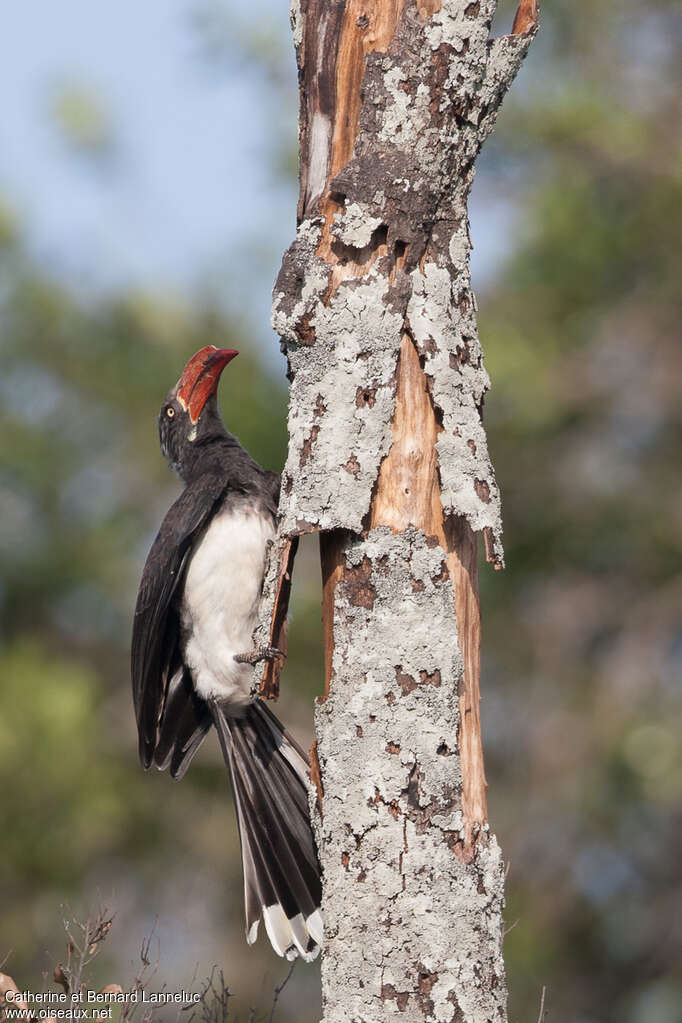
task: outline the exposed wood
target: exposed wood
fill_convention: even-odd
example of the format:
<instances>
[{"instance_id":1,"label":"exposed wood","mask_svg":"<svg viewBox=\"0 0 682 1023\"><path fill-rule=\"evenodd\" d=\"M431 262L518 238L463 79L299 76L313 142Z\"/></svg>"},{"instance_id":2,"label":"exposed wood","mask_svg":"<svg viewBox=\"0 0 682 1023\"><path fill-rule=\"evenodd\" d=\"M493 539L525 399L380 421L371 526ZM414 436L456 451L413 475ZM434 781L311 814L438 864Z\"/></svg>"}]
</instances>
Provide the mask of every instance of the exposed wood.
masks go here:
<instances>
[{"instance_id":1,"label":"exposed wood","mask_svg":"<svg viewBox=\"0 0 682 1023\"><path fill-rule=\"evenodd\" d=\"M292 582L293 566L299 540L295 536L284 541L279 554L278 569L270 628L270 636L269 645L287 655L287 616ZM280 678L285 661L285 656L266 660L261 680L259 695L263 698L274 700L278 699Z\"/></svg>"},{"instance_id":2,"label":"exposed wood","mask_svg":"<svg viewBox=\"0 0 682 1023\"><path fill-rule=\"evenodd\" d=\"M537 0L521 0L514 19L512 30L512 35L521 35L529 33L535 30L538 25L538 4Z\"/></svg>"},{"instance_id":3,"label":"exposed wood","mask_svg":"<svg viewBox=\"0 0 682 1023\"><path fill-rule=\"evenodd\" d=\"M486 563L492 564L495 570L500 570L504 567L499 558L496 551L494 539L491 528L487 527L482 530L484 541Z\"/></svg>"},{"instance_id":4,"label":"exposed wood","mask_svg":"<svg viewBox=\"0 0 682 1023\"><path fill-rule=\"evenodd\" d=\"M361 105L361 87L365 58L369 52L387 50L406 0L350 0L346 3L330 3L325 0L310 0L305 19L302 60L305 78L301 90L301 132L299 220L312 213L324 195L323 214L329 215L329 185L332 179L347 163L352 153Z\"/></svg>"},{"instance_id":5,"label":"exposed wood","mask_svg":"<svg viewBox=\"0 0 682 1023\"><path fill-rule=\"evenodd\" d=\"M441 0L417 0L417 9L420 16L425 19L430 17L441 9Z\"/></svg>"},{"instance_id":6,"label":"exposed wood","mask_svg":"<svg viewBox=\"0 0 682 1023\"><path fill-rule=\"evenodd\" d=\"M369 245L366 249L350 254L334 243L330 228L335 214L342 209L332 188L333 178L346 166L353 152L361 106L361 86L367 53L387 51L406 0L348 0L335 44L334 89L331 132L324 136L328 141L325 174L322 181L322 136L314 136L315 164L319 177L310 193L302 198L302 212L309 213L318 205L325 222L318 250L321 258L334 267L326 297L326 302L344 280L361 278L369 272L373 264L387 253L386 241ZM319 125L321 114L313 109L307 112L310 123ZM311 100L317 95L314 86L303 94ZM307 177L303 172L301 185Z\"/></svg>"},{"instance_id":7,"label":"exposed wood","mask_svg":"<svg viewBox=\"0 0 682 1023\"><path fill-rule=\"evenodd\" d=\"M443 538L443 514L440 499L436 451L435 446L439 430L418 354L408 333L404 333L401 342L395 415L392 428L393 442L389 453L382 463L377 486L370 514L370 528L385 524L395 531L401 531L412 525L423 530L428 536Z\"/></svg>"},{"instance_id":8,"label":"exposed wood","mask_svg":"<svg viewBox=\"0 0 682 1023\"><path fill-rule=\"evenodd\" d=\"M462 777L462 813L463 817L462 840L462 855L466 862L474 858L476 840L481 826L487 819L487 801L480 714L480 651L481 623L478 581L477 538L463 517L446 521L448 564L454 589L458 640L464 663L464 683L459 692L459 741Z\"/></svg>"},{"instance_id":9,"label":"exposed wood","mask_svg":"<svg viewBox=\"0 0 682 1023\"><path fill-rule=\"evenodd\" d=\"M346 6L339 39L336 67L336 98L330 163L328 178L332 178L349 162L355 140L361 104L361 87L365 58L370 51L386 51L393 37L405 0L349 0Z\"/></svg>"}]
</instances>

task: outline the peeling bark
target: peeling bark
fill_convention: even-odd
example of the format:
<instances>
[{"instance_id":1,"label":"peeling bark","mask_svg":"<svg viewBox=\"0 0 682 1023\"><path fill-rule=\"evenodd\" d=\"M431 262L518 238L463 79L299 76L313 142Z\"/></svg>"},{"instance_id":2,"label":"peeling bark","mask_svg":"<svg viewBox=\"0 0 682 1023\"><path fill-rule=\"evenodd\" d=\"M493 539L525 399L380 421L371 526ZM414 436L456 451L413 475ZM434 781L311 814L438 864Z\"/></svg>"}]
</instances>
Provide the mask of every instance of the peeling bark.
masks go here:
<instances>
[{"instance_id":1,"label":"peeling bark","mask_svg":"<svg viewBox=\"0 0 682 1023\"><path fill-rule=\"evenodd\" d=\"M293 540L303 532L320 531L326 676L324 697L317 703L311 800L324 872L325 948L323 958L324 1022L383 1021L404 1011L412 1019L481 1023L506 1019L506 992L502 954L503 871L499 848L488 827L479 715L479 614L476 535L484 533L487 560L502 567L500 499L480 414L488 380L477 335L475 298L470 287L467 203L476 157L537 30L535 0L522 0L511 36L489 39L495 0L294 0L292 19L301 86L299 226L274 288L273 321L287 356L291 383L288 459L283 474L279 533L268 574L257 641L269 642L283 625ZM261 691L275 693L277 669L269 668Z\"/></svg>"}]
</instances>

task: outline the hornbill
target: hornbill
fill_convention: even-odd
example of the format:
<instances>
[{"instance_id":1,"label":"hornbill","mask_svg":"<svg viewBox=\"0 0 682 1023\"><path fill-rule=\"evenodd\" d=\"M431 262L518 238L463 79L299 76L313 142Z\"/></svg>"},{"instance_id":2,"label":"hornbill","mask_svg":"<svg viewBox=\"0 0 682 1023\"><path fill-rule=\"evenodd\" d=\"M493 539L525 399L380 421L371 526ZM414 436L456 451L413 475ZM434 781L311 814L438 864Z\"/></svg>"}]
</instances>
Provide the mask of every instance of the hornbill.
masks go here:
<instances>
[{"instance_id":1,"label":"hornbill","mask_svg":"<svg viewBox=\"0 0 682 1023\"><path fill-rule=\"evenodd\" d=\"M149 553L141 579L134 619L131 653L132 686L139 737L139 755L144 767L170 768L171 776L181 779L208 731L215 725L231 783L239 829L244 880L247 942L255 942L261 915L272 946L279 955L314 959L322 942L320 870L309 818L307 757L265 704L251 695L252 665L280 651L251 649L268 543L274 536L280 477L262 469L225 427L218 409L216 391L223 368L239 353L207 345L190 358L180 378L165 398L158 419L161 450L186 487L167 513Z\"/></svg>"}]
</instances>

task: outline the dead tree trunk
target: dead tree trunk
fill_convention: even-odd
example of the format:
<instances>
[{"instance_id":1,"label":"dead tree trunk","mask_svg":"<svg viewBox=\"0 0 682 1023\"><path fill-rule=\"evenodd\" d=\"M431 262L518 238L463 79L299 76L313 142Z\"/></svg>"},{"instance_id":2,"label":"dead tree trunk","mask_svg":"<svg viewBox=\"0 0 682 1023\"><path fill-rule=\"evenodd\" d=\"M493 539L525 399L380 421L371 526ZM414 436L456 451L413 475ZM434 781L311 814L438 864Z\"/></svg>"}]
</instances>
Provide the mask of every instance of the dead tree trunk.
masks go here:
<instances>
[{"instance_id":1,"label":"dead tree trunk","mask_svg":"<svg viewBox=\"0 0 682 1023\"><path fill-rule=\"evenodd\" d=\"M499 496L480 417L488 381L477 336L475 299L470 286L467 204L476 157L535 34L535 0L522 0L511 36L489 39L495 0L303 0L293 3L292 20L301 88L299 228L274 288L274 321L290 366L289 454L283 477L280 535L263 604L262 635L280 646L295 538L303 532L320 531L327 686L316 711L317 748L312 767L318 789L316 827L324 875L325 947L323 961L324 1023L386 1020L404 1011L406 1018L473 1023L506 1019L506 989L502 956L503 869L499 847L488 827L479 715L479 617L476 534L483 533L488 562L502 566ZM272 669L263 682L269 696L277 689Z\"/></svg>"}]
</instances>

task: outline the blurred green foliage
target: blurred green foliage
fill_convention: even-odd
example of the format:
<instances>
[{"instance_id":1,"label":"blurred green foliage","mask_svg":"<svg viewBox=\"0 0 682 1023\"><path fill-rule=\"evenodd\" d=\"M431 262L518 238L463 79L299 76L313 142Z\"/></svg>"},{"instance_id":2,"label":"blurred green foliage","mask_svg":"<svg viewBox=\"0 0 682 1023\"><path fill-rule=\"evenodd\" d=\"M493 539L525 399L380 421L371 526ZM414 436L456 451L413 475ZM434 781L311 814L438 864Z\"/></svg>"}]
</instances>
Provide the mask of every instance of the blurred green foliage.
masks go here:
<instances>
[{"instance_id":1,"label":"blurred green foliage","mask_svg":"<svg viewBox=\"0 0 682 1023\"><path fill-rule=\"evenodd\" d=\"M264 370L244 323L204 304L181 306L172 296L134 294L89 302L80 301L42 274L27 258L10 212L2 220L0 269L3 285L2 375L0 379L0 526L3 715L0 721L0 776L3 781L0 821L2 855L0 949L12 952L8 969L32 983L61 953L59 906L68 902L84 917L104 897L120 917L99 966L104 983L125 966L159 914L163 969L188 983L200 962L206 973L231 944L238 944L237 961L246 960L238 845L223 765L215 749L198 758L187 784L175 786L166 776L144 775L138 764L129 685L128 654L131 617L142 564L159 522L180 488L159 453L156 412L189 355L207 343L239 349L239 372L225 376L220 395L224 417L256 458L273 468L282 464L286 444L285 381ZM266 1005L282 967L262 943L240 995L255 997L268 963L273 981L264 995ZM174 934L203 913L203 941L191 955L174 945ZM315 977L298 985L306 992Z\"/></svg>"},{"instance_id":2,"label":"blurred green foliage","mask_svg":"<svg viewBox=\"0 0 682 1023\"><path fill-rule=\"evenodd\" d=\"M538 39L478 168L487 189L513 205L513 237L505 267L479 296L481 337L494 387L485 404L490 443L504 497L508 569L502 574L483 569L484 639L483 714L492 821L509 861L507 958L512 1020L536 1019L543 984L550 1018L581 1023L674 1023L682 1018L680 858L682 854L680 484L682 356L679 344L682 213L680 18L675 3L546 0ZM253 952L243 942L237 842L222 765L216 748L204 750L180 786L139 769L128 687L128 636L137 580L152 535L178 488L158 452L154 415L187 356L206 343L235 347L242 353L220 386L225 420L263 465L280 467L285 452L285 385L250 343L248 323L199 301L182 304L170 294L134 294L105 299L75 299L27 258L10 202L0 203L0 270L3 310L0 391L0 539L3 711L0 721L1 955L13 948L8 970L26 982L54 964L58 905L73 900L82 913L99 892L113 899L121 943L102 968L121 971L158 912L162 966L175 984L218 961L246 1001L272 989L283 971L262 940ZM319 581L314 545L306 544L298 559L284 714L304 738L320 676ZM266 62L266 88L290 42L214 20L220 4L203 4L193 26L213 62L240 48L245 60ZM316 971L296 972L279 1018L316 1019ZM278 134L272 160L282 158Z\"/></svg>"},{"instance_id":3,"label":"blurred green foliage","mask_svg":"<svg viewBox=\"0 0 682 1023\"><path fill-rule=\"evenodd\" d=\"M480 298L480 333L494 387L485 404L490 444L503 494L508 569L501 575L483 571L484 641L483 711L492 820L511 865L507 889L509 923L519 920L506 941L512 1019L535 1018L542 985L546 985L549 1019L669 1023L682 1019L679 906L682 808L682 629L679 611L682 602L679 455L682 444L682 353L679 346L682 213L682 108L678 51L682 22L670 3L578 4L543 4L542 30L481 167L523 197L515 218L519 237L505 269Z\"/></svg>"}]
</instances>

